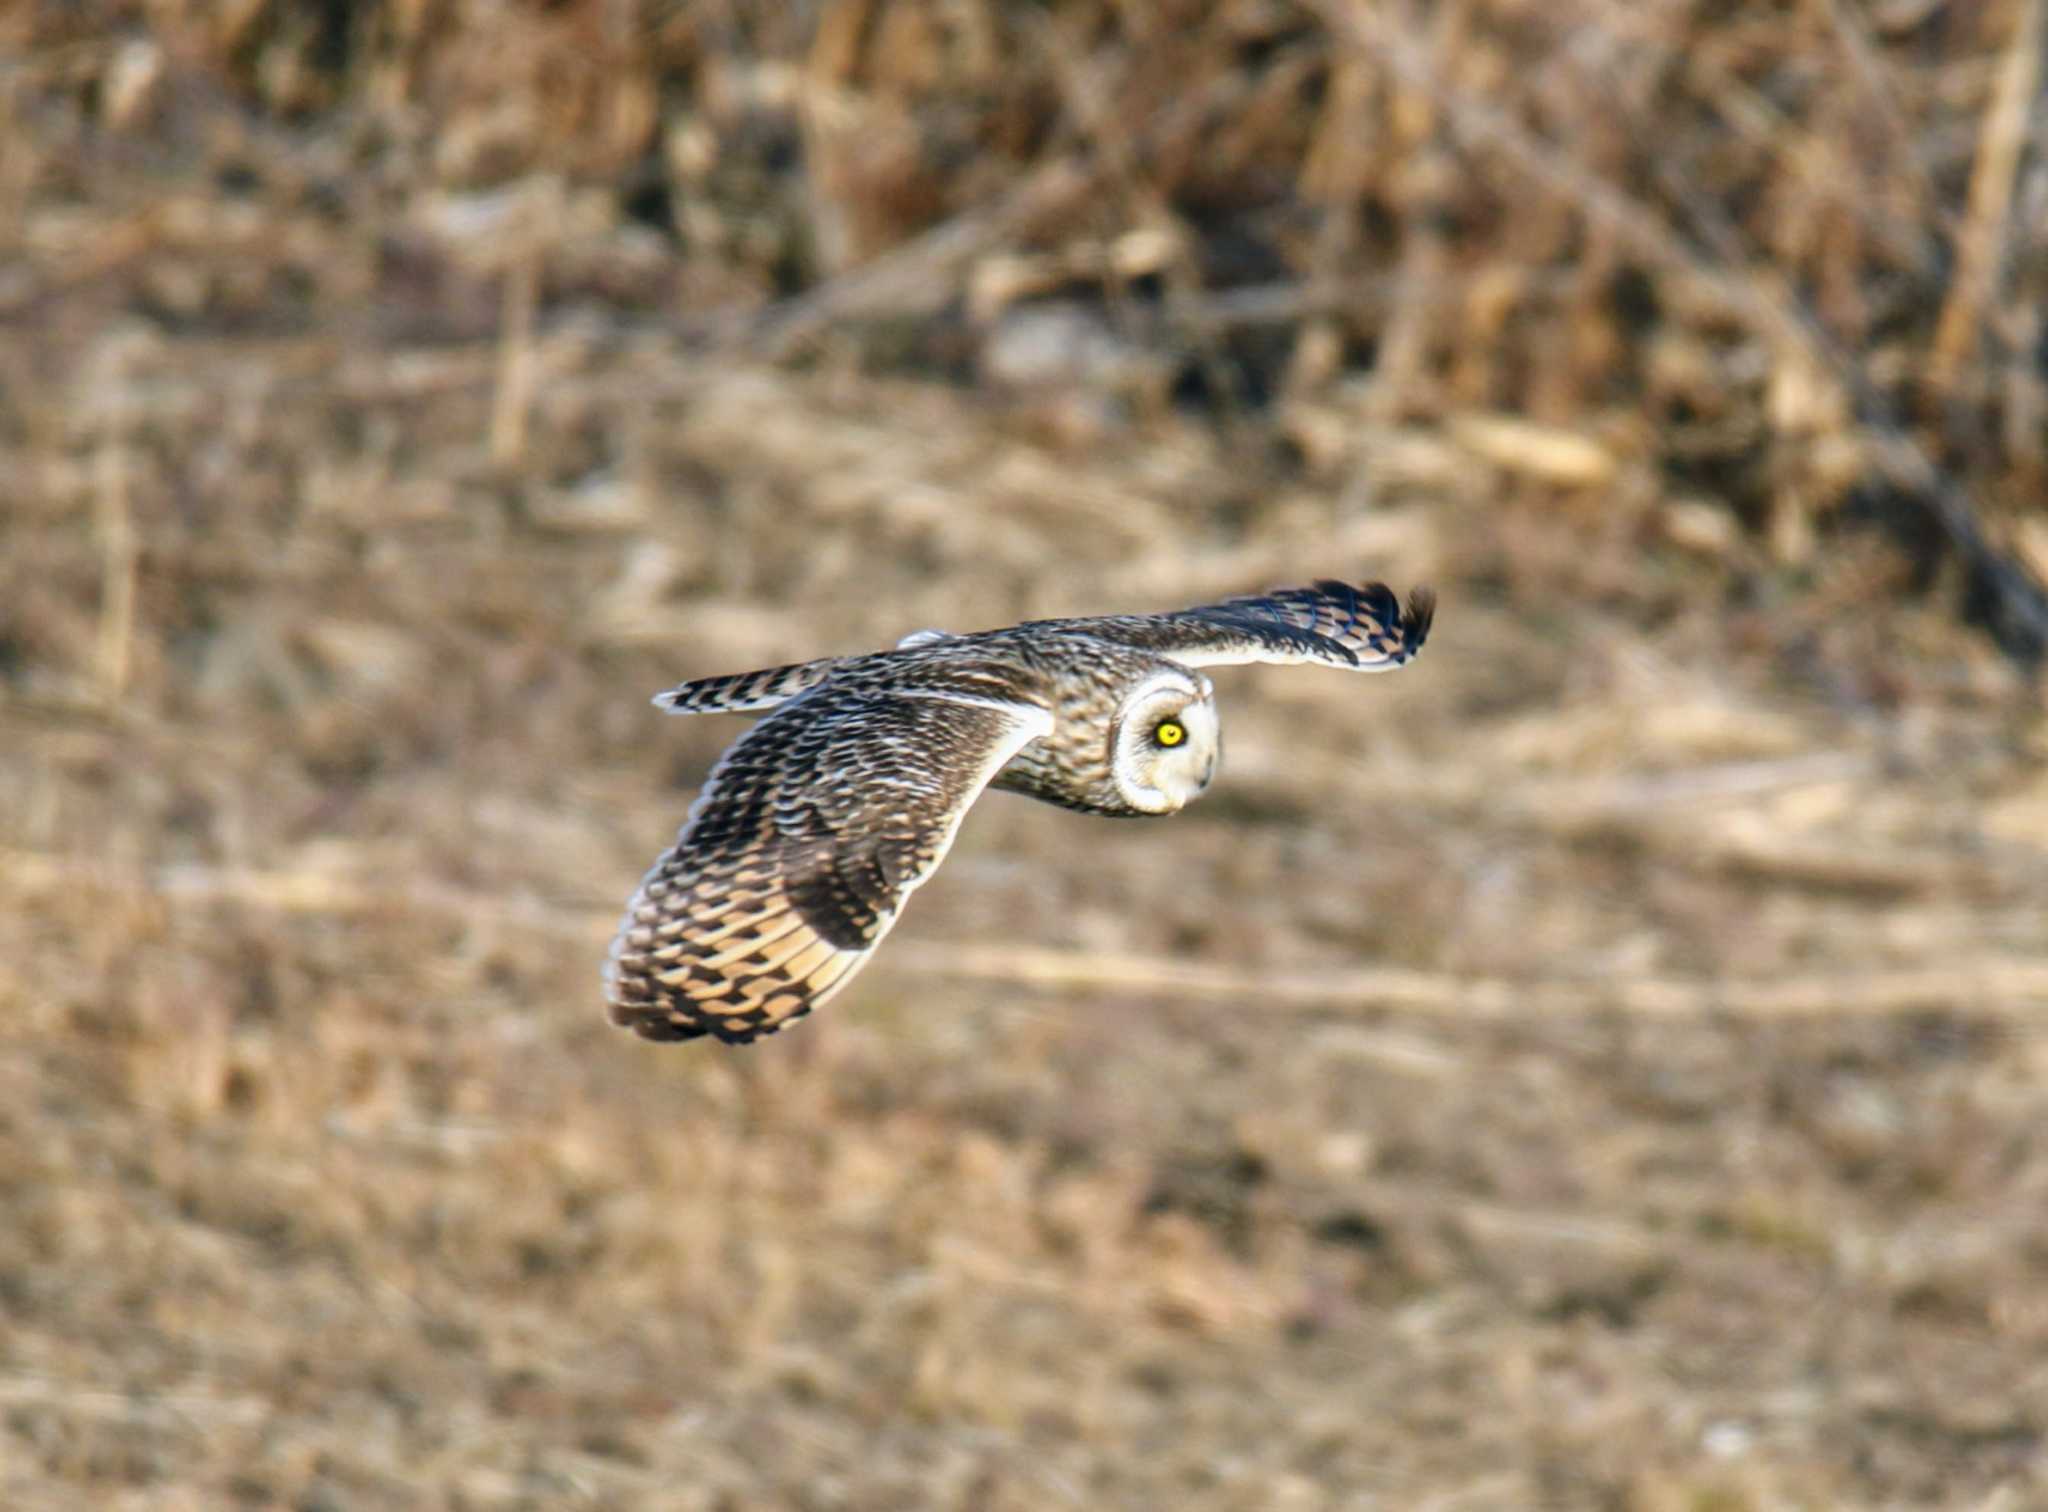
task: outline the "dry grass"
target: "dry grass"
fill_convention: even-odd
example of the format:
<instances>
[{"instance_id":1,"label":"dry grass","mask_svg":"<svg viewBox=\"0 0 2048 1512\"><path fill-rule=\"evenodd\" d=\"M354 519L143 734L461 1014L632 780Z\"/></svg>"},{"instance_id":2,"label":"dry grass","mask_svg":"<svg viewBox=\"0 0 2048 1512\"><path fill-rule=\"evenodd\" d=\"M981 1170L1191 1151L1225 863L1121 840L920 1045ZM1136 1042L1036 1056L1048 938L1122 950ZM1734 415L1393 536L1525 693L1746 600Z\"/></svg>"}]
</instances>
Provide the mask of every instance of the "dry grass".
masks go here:
<instances>
[{"instance_id":1,"label":"dry grass","mask_svg":"<svg viewBox=\"0 0 2048 1512\"><path fill-rule=\"evenodd\" d=\"M2044 537L2039 0L1965 6L1065 5L171 4L0 12L0 1315L0 1501L11 1506L1574 1507L2029 1506L2048 1498L2048 731L2028 672ZM820 1019L747 1053L646 1047L603 1026L595 976L611 917L735 724L660 720L644 696L677 677L1043 613L1164 605L1329 571L1438 582L1446 605L1424 661L1370 685L1278 669L1231 674L1228 776L1173 824L1109 826L994 797L868 974Z\"/></svg>"}]
</instances>

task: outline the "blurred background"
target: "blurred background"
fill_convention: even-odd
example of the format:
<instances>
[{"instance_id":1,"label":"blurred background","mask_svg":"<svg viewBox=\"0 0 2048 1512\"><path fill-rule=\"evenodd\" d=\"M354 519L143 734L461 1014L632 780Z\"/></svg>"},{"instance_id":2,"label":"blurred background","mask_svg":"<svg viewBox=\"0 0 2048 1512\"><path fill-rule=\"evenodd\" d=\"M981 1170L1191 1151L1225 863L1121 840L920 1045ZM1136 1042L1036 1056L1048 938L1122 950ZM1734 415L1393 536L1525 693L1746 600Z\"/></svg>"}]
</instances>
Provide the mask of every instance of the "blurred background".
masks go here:
<instances>
[{"instance_id":1,"label":"blurred background","mask_svg":"<svg viewBox=\"0 0 2048 1512\"><path fill-rule=\"evenodd\" d=\"M2048 184L2042 0L1214 0L806 0L150 0L0 8L0 1501L12 1507L1593 1508L2001 1507L2048 1505L2048 738L2038 666L2048 642ZM875 963L826 1013L750 1050L643 1045L605 1025L597 971L617 912L739 720L664 720L646 700L674 680L1041 615L1155 609L1326 575L1440 587L1437 635L1398 677L1226 668L1224 777L1172 823L1112 825L993 795Z\"/></svg>"}]
</instances>

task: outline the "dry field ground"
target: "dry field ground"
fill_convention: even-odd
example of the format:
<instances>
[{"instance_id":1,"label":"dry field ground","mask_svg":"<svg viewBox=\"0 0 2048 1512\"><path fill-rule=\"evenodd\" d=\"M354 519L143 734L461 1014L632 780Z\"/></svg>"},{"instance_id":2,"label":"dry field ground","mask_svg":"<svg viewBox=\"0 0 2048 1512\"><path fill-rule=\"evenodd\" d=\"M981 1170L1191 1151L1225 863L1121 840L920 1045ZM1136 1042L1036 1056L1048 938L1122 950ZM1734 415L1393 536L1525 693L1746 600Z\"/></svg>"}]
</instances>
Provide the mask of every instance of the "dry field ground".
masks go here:
<instances>
[{"instance_id":1,"label":"dry field ground","mask_svg":"<svg viewBox=\"0 0 2048 1512\"><path fill-rule=\"evenodd\" d=\"M0 9L0 1506L27 1508L1761 1508L2048 1507L2048 729L2040 699L2048 203L2037 3L1071 5L165 2ZM1437 636L1399 676L1225 669L1226 772L1175 821L1116 825L993 795L869 970L822 1015L750 1050L642 1045L604 1024L597 972L614 915L738 721L662 719L646 698L677 678L1037 615L1154 608L1331 573L1441 588Z\"/></svg>"}]
</instances>

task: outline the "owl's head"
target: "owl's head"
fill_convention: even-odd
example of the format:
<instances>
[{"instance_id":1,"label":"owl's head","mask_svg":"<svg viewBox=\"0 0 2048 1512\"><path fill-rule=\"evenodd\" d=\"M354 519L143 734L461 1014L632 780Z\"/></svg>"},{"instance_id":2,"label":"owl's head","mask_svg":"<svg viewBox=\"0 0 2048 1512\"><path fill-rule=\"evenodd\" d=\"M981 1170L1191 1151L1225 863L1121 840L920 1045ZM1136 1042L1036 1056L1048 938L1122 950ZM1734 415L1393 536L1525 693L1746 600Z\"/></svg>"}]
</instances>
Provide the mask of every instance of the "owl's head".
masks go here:
<instances>
[{"instance_id":1,"label":"owl's head","mask_svg":"<svg viewBox=\"0 0 2048 1512\"><path fill-rule=\"evenodd\" d=\"M1168 814L1179 810L1203 791L1214 776L1221 756L1221 734L1211 683L1200 674L1181 667L1165 667L1138 683L1117 712L1111 735L1111 770L1119 795L1136 810L1148 814Z\"/></svg>"}]
</instances>

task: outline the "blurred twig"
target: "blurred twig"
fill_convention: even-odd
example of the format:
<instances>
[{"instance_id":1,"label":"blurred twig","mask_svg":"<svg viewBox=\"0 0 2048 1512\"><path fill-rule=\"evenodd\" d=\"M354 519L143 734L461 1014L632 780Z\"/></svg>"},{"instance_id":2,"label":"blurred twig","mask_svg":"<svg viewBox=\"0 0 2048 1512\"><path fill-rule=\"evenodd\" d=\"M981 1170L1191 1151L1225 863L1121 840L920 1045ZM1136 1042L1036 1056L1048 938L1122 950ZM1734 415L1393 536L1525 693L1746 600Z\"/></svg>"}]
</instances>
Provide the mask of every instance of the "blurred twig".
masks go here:
<instances>
[{"instance_id":1,"label":"blurred twig","mask_svg":"<svg viewBox=\"0 0 2048 1512\"><path fill-rule=\"evenodd\" d=\"M519 252L504 272L503 316L490 433L490 450L493 461L503 468L516 467L524 452L534 373L533 330L540 260L538 246L528 246Z\"/></svg>"},{"instance_id":2,"label":"blurred twig","mask_svg":"<svg viewBox=\"0 0 2048 1512\"><path fill-rule=\"evenodd\" d=\"M1068 209L1096 187L1100 176L1092 166L1067 158L1041 167L997 204L963 212L886 255L855 268L771 309L754 324L749 342L775 358L788 358L832 325L850 318L929 313L941 307L958 288L958 271L970 260L1036 219Z\"/></svg>"},{"instance_id":3,"label":"blurred twig","mask_svg":"<svg viewBox=\"0 0 2048 1512\"><path fill-rule=\"evenodd\" d=\"M102 555L102 584L97 658L100 694L110 706L120 700L128 688L133 650L138 549L129 500L126 447L122 421L117 414L109 416L95 456L95 494L98 531Z\"/></svg>"},{"instance_id":4,"label":"blurred twig","mask_svg":"<svg viewBox=\"0 0 2048 1512\"><path fill-rule=\"evenodd\" d=\"M1911 182L1915 203L1944 228L1951 228L1951 217L1939 201L1900 102L1898 83L1875 48L1864 20L1849 9L1844 0L1825 0L1825 11L1866 99L1891 139L1895 164Z\"/></svg>"},{"instance_id":5,"label":"blurred twig","mask_svg":"<svg viewBox=\"0 0 2048 1512\"><path fill-rule=\"evenodd\" d=\"M1835 1014L1877 1015L1939 1008L2017 1015L2048 1009L2048 959L1986 961L1976 958L1908 969L1753 980L1639 976L1520 980L1377 968L1299 972L1242 971L1203 963L1108 953L984 945L908 945L895 949L896 964L936 975L1003 982L1056 991L1116 990L1235 1000L1243 1010L1312 1009L1388 1010L1465 1018L1502 1018L1586 1012L1616 1012L1648 1017L1731 1015L1758 1019Z\"/></svg>"},{"instance_id":6,"label":"blurred twig","mask_svg":"<svg viewBox=\"0 0 2048 1512\"><path fill-rule=\"evenodd\" d=\"M18 1373L0 1377L0 1402L15 1408L54 1408L71 1415L136 1422L201 1424L215 1430L259 1422L272 1412L274 1404L249 1396L189 1390L167 1394L109 1387L98 1389L42 1374Z\"/></svg>"},{"instance_id":7,"label":"blurred twig","mask_svg":"<svg viewBox=\"0 0 2048 1512\"><path fill-rule=\"evenodd\" d=\"M1230 1000L1260 1010L1392 1011L1480 1019L1601 1012L1660 1017L1728 1014L1755 1019L1834 1014L1876 1015L1937 1009L2015 1016L2048 1010L2048 959L1971 957L1895 969L1766 979L1599 976L1517 979L1378 967L1291 972L1236 969L1208 962L1010 945L906 943L891 948L888 958L899 971L1057 991L1118 991ZM339 916L403 913L516 928L583 943L601 942L615 925L613 915L533 898L513 898L420 881L394 886L327 872L179 865L137 874L58 854L0 851L0 886L22 893L81 887L144 896L175 904L230 904L267 912Z\"/></svg>"},{"instance_id":8,"label":"blurred twig","mask_svg":"<svg viewBox=\"0 0 2048 1512\"><path fill-rule=\"evenodd\" d=\"M1121 143L1114 161L1101 152L1065 156L1040 166L998 202L964 211L891 252L770 309L744 329L745 343L775 358L788 358L841 319L931 314L959 292L961 270L969 261L1043 220L1064 216L1101 188L1118 165L1180 148L1205 121L1244 92L1244 81L1232 73L1174 103Z\"/></svg>"},{"instance_id":9,"label":"blurred twig","mask_svg":"<svg viewBox=\"0 0 2048 1512\"><path fill-rule=\"evenodd\" d=\"M2005 235L2019 160L2027 138L2029 114L2038 103L2044 8L2042 0L2024 0L1980 128L1978 149L1970 183L1967 214L1958 238L1955 276L1935 333L1928 380L1937 392L1947 392L1973 351L2005 248Z\"/></svg>"}]
</instances>

